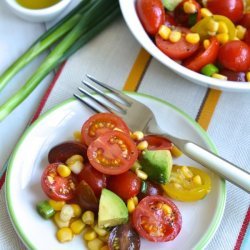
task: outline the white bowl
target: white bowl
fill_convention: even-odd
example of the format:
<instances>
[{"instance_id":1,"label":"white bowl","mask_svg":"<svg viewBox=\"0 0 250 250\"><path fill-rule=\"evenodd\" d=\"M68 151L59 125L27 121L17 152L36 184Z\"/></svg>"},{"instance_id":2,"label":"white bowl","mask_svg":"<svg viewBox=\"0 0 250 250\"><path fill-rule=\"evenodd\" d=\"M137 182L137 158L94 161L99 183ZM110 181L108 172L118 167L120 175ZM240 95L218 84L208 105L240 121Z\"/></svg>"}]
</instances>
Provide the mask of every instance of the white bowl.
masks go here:
<instances>
[{"instance_id":1,"label":"white bowl","mask_svg":"<svg viewBox=\"0 0 250 250\"><path fill-rule=\"evenodd\" d=\"M245 92L250 91L250 83L246 82L242 82L226 81L217 79L200 74L188 69L171 59L158 49L150 38L145 31L137 15L135 5L135 0L119 0L120 5L123 16L129 28L134 36L142 46L146 50L155 58L163 64L181 76L193 82L206 87L209 87L221 90L239 92Z\"/></svg>"},{"instance_id":2,"label":"white bowl","mask_svg":"<svg viewBox=\"0 0 250 250\"><path fill-rule=\"evenodd\" d=\"M41 9L31 9L23 7L15 0L5 0L6 3L11 10L13 12L21 18L22 18L28 21L37 22L44 22L49 21L53 19L61 13L71 1L72 0L62 0L55 4L49 7Z\"/></svg>"}]
</instances>

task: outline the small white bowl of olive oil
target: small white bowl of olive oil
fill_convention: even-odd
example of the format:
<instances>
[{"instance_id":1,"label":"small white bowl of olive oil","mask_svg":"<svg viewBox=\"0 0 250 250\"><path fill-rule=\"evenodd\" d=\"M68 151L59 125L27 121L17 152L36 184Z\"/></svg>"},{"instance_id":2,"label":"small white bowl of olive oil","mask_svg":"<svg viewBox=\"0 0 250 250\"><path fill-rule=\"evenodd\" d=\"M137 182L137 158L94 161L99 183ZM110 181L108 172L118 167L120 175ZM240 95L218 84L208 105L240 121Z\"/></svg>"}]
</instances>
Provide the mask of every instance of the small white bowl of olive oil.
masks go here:
<instances>
[{"instance_id":1,"label":"small white bowl of olive oil","mask_svg":"<svg viewBox=\"0 0 250 250\"><path fill-rule=\"evenodd\" d=\"M71 1L72 0L5 0L6 3L13 12L20 17L28 21L39 22L44 22L49 21L53 19L61 13L68 5Z\"/></svg>"}]
</instances>

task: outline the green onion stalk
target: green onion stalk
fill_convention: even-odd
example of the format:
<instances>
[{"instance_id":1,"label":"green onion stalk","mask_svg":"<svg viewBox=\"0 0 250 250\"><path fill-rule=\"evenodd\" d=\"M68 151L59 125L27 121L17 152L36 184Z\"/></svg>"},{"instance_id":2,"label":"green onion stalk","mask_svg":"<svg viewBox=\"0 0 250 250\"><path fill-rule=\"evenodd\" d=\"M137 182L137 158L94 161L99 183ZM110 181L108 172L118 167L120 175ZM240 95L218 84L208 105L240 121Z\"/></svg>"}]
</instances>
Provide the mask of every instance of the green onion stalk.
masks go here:
<instances>
[{"instance_id":1,"label":"green onion stalk","mask_svg":"<svg viewBox=\"0 0 250 250\"><path fill-rule=\"evenodd\" d=\"M91 5L84 14L79 22L55 47L52 52L48 55L42 63L34 73L22 87L10 98L0 107L0 122L13 111L20 103L24 101L27 97L37 86L51 71L57 67L70 56L74 53L92 38L100 32L107 25L117 17L120 12L119 5L117 0L96 0L91 2Z\"/></svg>"},{"instance_id":2,"label":"green onion stalk","mask_svg":"<svg viewBox=\"0 0 250 250\"><path fill-rule=\"evenodd\" d=\"M5 71L0 77L0 92L7 84L13 77L18 72L29 63L36 57L69 32L80 20L83 14L88 10L91 5L90 0L84 0L77 6L67 15L60 21L41 36L30 47L24 54L20 57L8 68Z\"/></svg>"}]
</instances>

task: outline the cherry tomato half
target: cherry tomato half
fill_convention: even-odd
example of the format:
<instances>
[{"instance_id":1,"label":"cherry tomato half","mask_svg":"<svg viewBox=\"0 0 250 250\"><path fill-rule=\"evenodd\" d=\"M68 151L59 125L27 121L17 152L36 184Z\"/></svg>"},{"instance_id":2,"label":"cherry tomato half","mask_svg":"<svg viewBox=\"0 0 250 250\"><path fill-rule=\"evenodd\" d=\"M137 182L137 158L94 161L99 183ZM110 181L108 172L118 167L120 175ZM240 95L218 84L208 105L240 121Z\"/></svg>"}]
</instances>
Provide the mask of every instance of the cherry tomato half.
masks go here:
<instances>
[{"instance_id":1,"label":"cherry tomato half","mask_svg":"<svg viewBox=\"0 0 250 250\"><path fill-rule=\"evenodd\" d=\"M250 47L250 27L246 32L244 39L244 43L245 41Z\"/></svg>"},{"instance_id":2,"label":"cherry tomato half","mask_svg":"<svg viewBox=\"0 0 250 250\"><path fill-rule=\"evenodd\" d=\"M148 149L151 150L169 150L173 148L173 143L171 141L164 137L157 135L148 135L144 137L143 140L146 140L148 143Z\"/></svg>"},{"instance_id":3,"label":"cherry tomato half","mask_svg":"<svg viewBox=\"0 0 250 250\"><path fill-rule=\"evenodd\" d=\"M105 174L114 175L120 174L126 172L133 165L136 160L138 156L138 151L134 142L130 137L130 136L122 132L118 131L113 131L104 134L100 136L94 141L89 145L87 153L89 161L90 161L91 165L99 171Z\"/></svg>"},{"instance_id":4,"label":"cherry tomato half","mask_svg":"<svg viewBox=\"0 0 250 250\"><path fill-rule=\"evenodd\" d=\"M226 43L219 49L218 60L219 62L224 68L237 72L247 71L250 67L250 48L245 42L241 41L230 41Z\"/></svg>"},{"instance_id":5,"label":"cherry tomato half","mask_svg":"<svg viewBox=\"0 0 250 250\"><path fill-rule=\"evenodd\" d=\"M181 201L196 201L204 198L211 190L211 181L210 177L207 173L200 169L192 167L187 167L179 166L173 166L170 178L170 182L166 184L162 185L162 187L168 196L174 199Z\"/></svg>"},{"instance_id":6,"label":"cherry tomato half","mask_svg":"<svg viewBox=\"0 0 250 250\"><path fill-rule=\"evenodd\" d=\"M47 166L43 172L41 179L41 185L44 192L48 197L54 200L60 201L64 201L73 199L75 195L75 190L77 185L76 178L71 174L70 176L66 177L61 177L57 172L57 168L61 163L52 163Z\"/></svg>"},{"instance_id":7,"label":"cherry tomato half","mask_svg":"<svg viewBox=\"0 0 250 250\"><path fill-rule=\"evenodd\" d=\"M227 77L227 80L230 81L246 82L246 73L244 72L236 72L229 70L225 69L221 69L223 70L220 70L220 74L221 74Z\"/></svg>"},{"instance_id":8,"label":"cherry tomato half","mask_svg":"<svg viewBox=\"0 0 250 250\"><path fill-rule=\"evenodd\" d=\"M136 8L138 16L146 32L150 35L155 35L158 31L160 26L164 23L165 13L163 5L161 0L137 0L136 3Z\"/></svg>"},{"instance_id":9,"label":"cherry tomato half","mask_svg":"<svg viewBox=\"0 0 250 250\"><path fill-rule=\"evenodd\" d=\"M239 23L241 25L248 29L250 29L250 12L246 13L245 13Z\"/></svg>"},{"instance_id":10,"label":"cherry tomato half","mask_svg":"<svg viewBox=\"0 0 250 250\"><path fill-rule=\"evenodd\" d=\"M83 169L77 176L79 183L82 179L83 180L88 183L93 190L96 196L99 197L101 197L100 196L102 189L106 187L106 182L107 176L102 173L98 171L94 168L88 163L84 163L84 167Z\"/></svg>"},{"instance_id":11,"label":"cherry tomato half","mask_svg":"<svg viewBox=\"0 0 250 250\"><path fill-rule=\"evenodd\" d=\"M131 171L128 171L124 173L119 175L111 176L108 178L108 182L107 187L109 189L115 193L124 200L126 201L130 198L135 196L140 192L141 186L141 180L136 174Z\"/></svg>"},{"instance_id":12,"label":"cherry tomato half","mask_svg":"<svg viewBox=\"0 0 250 250\"><path fill-rule=\"evenodd\" d=\"M81 132L82 136L82 139L85 144L88 145L93 141L99 136L113 130L118 129L124 132L125 133L129 134L129 129L124 121L119 117L113 114L109 113L100 113L92 116L83 124Z\"/></svg>"},{"instance_id":13,"label":"cherry tomato half","mask_svg":"<svg viewBox=\"0 0 250 250\"><path fill-rule=\"evenodd\" d=\"M139 202L132 215L132 221L135 228L140 236L150 241L157 242L163 242L170 241L176 238L181 229L182 223L182 218L178 208L174 203L167 198L162 196L147 196Z\"/></svg>"},{"instance_id":14,"label":"cherry tomato half","mask_svg":"<svg viewBox=\"0 0 250 250\"><path fill-rule=\"evenodd\" d=\"M219 48L219 43L216 38L212 37L211 40L210 46L206 49L205 50L203 46L201 49L197 54L187 59L183 64L186 67L192 70L197 72L201 70L201 68L208 64L213 63L216 59L218 54Z\"/></svg>"},{"instance_id":15,"label":"cherry tomato half","mask_svg":"<svg viewBox=\"0 0 250 250\"><path fill-rule=\"evenodd\" d=\"M199 44L192 44L187 42L185 38L186 33L190 33L189 29L181 27L176 27L176 30L182 32L182 36L180 40L178 42L174 43L168 40L164 40L158 33L155 37L155 41L156 45L161 51L172 59L177 60L182 60L192 55L192 54L198 50L199 46Z\"/></svg>"},{"instance_id":16,"label":"cherry tomato half","mask_svg":"<svg viewBox=\"0 0 250 250\"><path fill-rule=\"evenodd\" d=\"M221 1L215 0L207 0L207 7L213 14L217 14L225 16L229 18L233 22L237 22L242 18L244 9L243 0L219 0Z\"/></svg>"}]
</instances>

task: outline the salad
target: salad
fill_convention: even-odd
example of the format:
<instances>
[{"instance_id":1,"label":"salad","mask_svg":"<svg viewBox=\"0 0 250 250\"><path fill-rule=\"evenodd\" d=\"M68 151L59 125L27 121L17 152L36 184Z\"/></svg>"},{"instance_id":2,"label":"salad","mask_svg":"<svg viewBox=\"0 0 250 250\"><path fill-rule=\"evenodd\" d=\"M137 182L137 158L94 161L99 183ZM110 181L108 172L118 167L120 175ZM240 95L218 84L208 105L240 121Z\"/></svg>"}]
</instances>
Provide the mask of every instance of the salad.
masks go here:
<instances>
[{"instance_id":1,"label":"salad","mask_svg":"<svg viewBox=\"0 0 250 250\"><path fill-rule=\"evenodd\" d=\"M41 187L48 198L37 204L37 211L45 219L52 219L56 227L55 232L57 240L61 243L69 242L76 236L83 238L88 249L93 250L122 249L140 249L141 238L154 242L165 242L174 240L181 230L183 217L174 201L178 200L183 202L196 201L203 199L211 191L211 180L208 174L202 170L194 167L177 165L173 164L173 158L179 157L182 153L172 142L165 138L157 135L145 135L140 131L131 131L125 122L118 116L108 113L102 113L91 116L82 126L81 131L74 134L74 139L59 144L51 148L48 154L48 165L44 168L41 178Z\"/></svg>"},{"instance_id":2,"label":"salad","mask_svg":"<svg viewBox=\"0 0 250 250\"><path fill-rule=\"evenodd\" d=\"M201 1L195 0L136 0L136 10L139 18L145 30L157 47L165 54L185 67L196 72L212 77L223 80L250 82L250 0L222 0L224 1L210 0Z\"/></svg>"}]
</instances>

